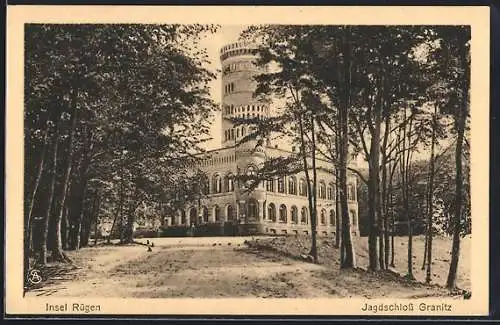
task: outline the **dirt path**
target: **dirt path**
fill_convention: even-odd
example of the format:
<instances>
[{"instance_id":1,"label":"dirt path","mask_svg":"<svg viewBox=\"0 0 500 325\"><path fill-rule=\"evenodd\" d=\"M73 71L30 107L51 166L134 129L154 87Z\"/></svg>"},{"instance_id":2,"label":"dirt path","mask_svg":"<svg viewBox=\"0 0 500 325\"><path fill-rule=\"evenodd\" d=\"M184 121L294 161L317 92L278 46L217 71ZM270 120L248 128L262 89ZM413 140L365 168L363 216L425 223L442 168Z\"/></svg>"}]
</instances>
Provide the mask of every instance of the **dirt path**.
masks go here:
<instances>
[{"instance_id":1,"label":"dirt path","mask_svg":"<svg viewBox=\"0 0 500 325\"><path fill-rule=\"evenodd\" d=\"M182 297L301 297L350 297L354 296L373 297L418 297L441 296L446 293L438 288L402 283L389 278L372 275L359 271L339 271L338 267L312 264L290 258L278 253L250 248L243 244L244 238L231 239L225 238L213 238L200 241L193 239L179 243L173 240L157 241L151 253L143 246L105 246L94 248L87 248L69 254L79 268L57 281L51 281L41 290L29 292L28 295L38 295L43 291L52 296L161 298Z\"/></svg>"}]
</instances>

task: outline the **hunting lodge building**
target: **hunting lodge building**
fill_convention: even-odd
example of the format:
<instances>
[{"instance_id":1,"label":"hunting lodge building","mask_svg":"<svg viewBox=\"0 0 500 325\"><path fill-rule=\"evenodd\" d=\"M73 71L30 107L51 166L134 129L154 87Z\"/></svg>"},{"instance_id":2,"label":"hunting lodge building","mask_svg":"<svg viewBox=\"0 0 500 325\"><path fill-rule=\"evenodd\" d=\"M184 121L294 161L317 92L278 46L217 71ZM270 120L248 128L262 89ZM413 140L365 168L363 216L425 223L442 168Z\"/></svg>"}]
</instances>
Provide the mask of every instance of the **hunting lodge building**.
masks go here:
<instances>
[{"instance_id":1,"label":"hunting lodge building","mask_svg":"<svg viewBox=\"0 0 500 325\"><path fill-rule=\"evenodd\" d=\"M232 225L240 229L239 233L252 234L310 234L310 222L305 175L301 173L262 182L251 193L247 193L234 181L234 176L244 172L250 175L257 172L258 168L268 158L288 155L292 152L268 141L264 145L256 146L256 142L250 141L236 146L237 141L247 134L249 125L234 125L230 118L248 118L265 117L271 115L269 106L253 97L256 85L252 77L266 69L253 65L255 45L250 43L238 42L223 47L220 51L220 58L222 66L222 126L221 130L222 147L205 153L205 158L198 167L206 173L208 181L204 195L197 204L189 205L167 220L167 225L219 224L222 229L224 225ZM319 236L334 235L336 231L335 204L335 182L332 163L317 158L317 194L318 210L317 232ZM356 194L356 176L348 175L348 205L351 218L353 234L358 235L358 210Z\"/></svg>"}]
</instances>

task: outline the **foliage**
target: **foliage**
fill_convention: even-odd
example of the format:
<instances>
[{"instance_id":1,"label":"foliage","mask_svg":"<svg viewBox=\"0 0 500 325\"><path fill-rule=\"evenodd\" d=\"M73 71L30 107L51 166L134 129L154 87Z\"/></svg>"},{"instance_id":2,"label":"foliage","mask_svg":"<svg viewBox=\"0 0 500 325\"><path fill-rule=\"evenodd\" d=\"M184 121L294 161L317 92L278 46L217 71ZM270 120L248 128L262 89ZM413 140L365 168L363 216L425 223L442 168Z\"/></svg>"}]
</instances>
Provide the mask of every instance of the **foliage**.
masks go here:
<instances>
[{"instance_id":1,"label":"foliage","mask_svg":"<svg viewBox=\"0 0 500 325\"><path fill-rule=\"evenodd\" d=\"M207 62L206 50L199 47L201 37L216 30L218 26L204 25L85 25L63 25L31 24L26 26L25 41L26 76L25 85L25 146L26 150L25 179L25 194L33 198L35 214L42 215L48 198L46 190L52 178L57 178L55 209L44 219L51 220L45 230L37 223L32 231L50 233L55 243L52 249L56 249L62 233L63 247L78 249L80 238L88 236L90 224L99 223L98 217L106 217L110 223L121 225L122 240L130 241L137 213L144 213L142 207L159 212L162 203L176 207L175 194L193 193L184 186L179 186L179 180L188 181L193 179L192 164L196 159L194 155L202 151L200 145L209 138L208 119L217 107L210 97L209 83L216 75L203 67ZM48 171L50 159L43 153L55 150L55 144L59 145L55 157L59 160L58 169L52 176ZM36 251L45 245L43 240L32 244ZM68 181L62 180L63 171L68 171ZM63 191L62 183L68 185L67 193ZM40 188L33 187L39 177Z\"/></svg>"}]
</instances>

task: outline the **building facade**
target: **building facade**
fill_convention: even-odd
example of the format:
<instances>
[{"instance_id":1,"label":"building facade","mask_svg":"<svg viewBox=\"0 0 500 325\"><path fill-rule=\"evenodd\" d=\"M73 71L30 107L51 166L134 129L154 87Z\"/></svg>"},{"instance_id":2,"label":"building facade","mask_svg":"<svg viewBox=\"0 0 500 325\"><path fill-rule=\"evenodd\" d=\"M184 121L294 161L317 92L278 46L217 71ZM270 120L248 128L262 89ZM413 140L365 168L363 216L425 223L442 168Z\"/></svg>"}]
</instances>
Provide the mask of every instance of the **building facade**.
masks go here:
<instances>
[{"instance_id":1,"label":"building facade","mask_svg":"<svg viewBox=\"0 0 500 325\"><path fill-rule=\"evenodd\" d=\"M271 114L269 105L256 99L253 95L257 86L252 76L262 73L265 68L253 65L255 45L247 43L239 42L224 46L220 52L222 76L221 148L207 152L198 167L206 173L208 181L204 194L196 204L190 205L179 211L168 223L172 225L219 224L222 230L229 224L237 228L239 234L310 234L310 218L307 195L307 185L304 173L271 179L260 183L257 188L250 193L244 190L245 184L239 184L234 177L243 173L250 175L257 172L260 166L269 158L289 155L292 151L287 150L269 142L256 147L256 142L251 141L236 145L241 138L248 134L251 124L233 124L233 118L248 119L266 117ZM336 234L335 199L335 182L332 163L317 158L317 186L318 210L317 230L318 236L330 236ZM350 175L348 181L349 212L351 217L353 234L358 235L358 213L356 191L356 177Z\"/></svg>"}]
</instances>

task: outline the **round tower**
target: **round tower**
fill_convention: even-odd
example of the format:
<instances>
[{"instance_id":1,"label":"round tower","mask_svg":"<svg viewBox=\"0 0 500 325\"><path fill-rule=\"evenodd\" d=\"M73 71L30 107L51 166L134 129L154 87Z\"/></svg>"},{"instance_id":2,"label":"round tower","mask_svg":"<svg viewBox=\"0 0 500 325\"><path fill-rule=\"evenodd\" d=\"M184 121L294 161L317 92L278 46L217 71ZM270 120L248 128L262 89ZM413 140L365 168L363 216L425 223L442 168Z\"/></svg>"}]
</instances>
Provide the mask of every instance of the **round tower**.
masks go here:
<instances>
[{"instance_id":1,"label":"round tower","mask_svg":"<svg viewBox=\"0 0 500 325\"><path fill-rule=\"evenodd\" d=\"M265 68L256 66L253 62L256 58L255 53L257 46L254 44L246 42L238 42L224 46L220 51L220 57L222 69L222 135L221 133L223 147L229 147L234 145L242 138L249 133L249 125L241 125L235 126L230 119L235 118L239 118L248 119L268 116L269 112L269 107L264 103L259 101L253 97L257 85L253 77L265 71Z\"/></svg>"},{"instance_id":2,"label":"round tower","mask_svg":"<svg viewBox=\"0 0 500 325\"><path fill-rule=\"evenodd\" d=\"M239 174L248 174L256 172L265 159L265 153L262 147L257 147L257 141L250 141L238 144L239 141L251 132L252 126L250 122L237 125L231 119L253 119L267 117L269 113L269 105L253 97L258 83L253 79L257 75L265 72L265 68L257 66L252 62L257 58L255 52L257 48L256 44L245 42L236 42L224 46L220 51L220 57L222 69L222 143L222 147L235 147L236 167ZM262 218L265 195L264 186L261 185L251 193L245 193L245 184L241 184L236 188L235 193L238 209L238 216L243 232L250 233L257 231L258 225Z\"/></svg>"}]
</instances>

